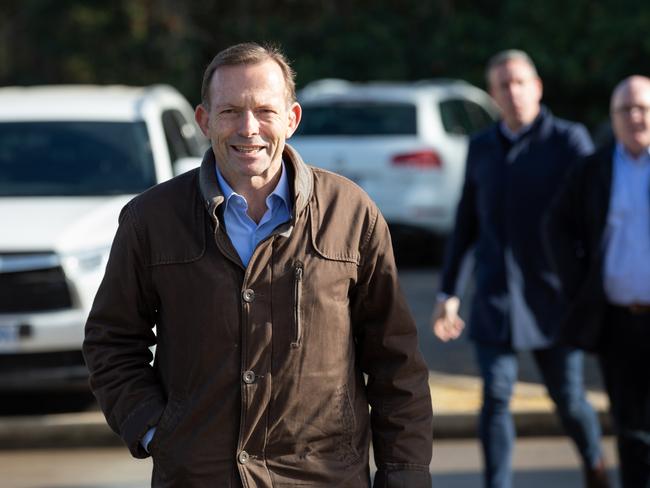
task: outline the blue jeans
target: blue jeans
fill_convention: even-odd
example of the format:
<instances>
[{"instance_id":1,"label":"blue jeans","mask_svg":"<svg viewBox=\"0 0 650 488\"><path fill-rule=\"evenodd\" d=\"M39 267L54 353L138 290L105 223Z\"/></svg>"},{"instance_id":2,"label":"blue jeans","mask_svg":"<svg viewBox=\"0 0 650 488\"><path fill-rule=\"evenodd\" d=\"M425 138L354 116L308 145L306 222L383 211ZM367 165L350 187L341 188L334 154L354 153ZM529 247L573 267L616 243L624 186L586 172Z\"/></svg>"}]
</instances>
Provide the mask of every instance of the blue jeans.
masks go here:
<instances>
[{"instance_id":1,"label":"blue jeans","mask_svg":"<svg viewBox=\"0 0 650 488\"><path fill-rule=\"evenodd\" d=\"M479 433L484 455L485 468L484 472L485 486L489 488L510 488L512 483L511 459L515 435L515 429L509 407L510 400L517 377L518 363L517 352L507 346L490 345L475 343L479 368L483 379L483 402L479 422ZM549 394L556 406L562 424L566 432L573 440L586 466L593 466L601 459L600 440L601 434L599 422L593 409L586 399L583 383L583 357L580 351L558 346L533 351L533 355Z\"/></svg>"}]
</instances>

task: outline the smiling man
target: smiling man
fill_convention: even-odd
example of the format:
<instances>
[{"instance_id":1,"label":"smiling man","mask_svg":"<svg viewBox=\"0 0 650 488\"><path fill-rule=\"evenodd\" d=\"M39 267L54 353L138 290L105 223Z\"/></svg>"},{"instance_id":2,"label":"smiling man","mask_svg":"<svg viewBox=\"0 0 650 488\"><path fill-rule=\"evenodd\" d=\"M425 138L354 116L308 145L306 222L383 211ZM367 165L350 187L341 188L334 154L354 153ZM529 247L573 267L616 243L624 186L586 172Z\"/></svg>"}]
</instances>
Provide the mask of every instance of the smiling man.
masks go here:
<instances>
[{"instance_id":1,"label":"smiling man","mask_svg":"<svg viewBox=\"0 0 650 488\"><path fill-rule=\"evenodd\" d=\"M415 325L401 295L387 225L375 206L357 186L342 177L306 165L286 142L300 123L301 109L295 99L294 74L279 50L241 43L219 53L206 70L196 120L212 144L200 167L135 197L123 210L106 272L87 323L84 352L91 374L91 385L111 427L122 437L135 457L154 457L153 487L228 487L262 488L275 486L370 487L369 446L371 437L377 470L373 487L431 487L432 414L427 371L419 352ZM157 345L153 366L150 346Z\"/></svg>"}]
</instances>

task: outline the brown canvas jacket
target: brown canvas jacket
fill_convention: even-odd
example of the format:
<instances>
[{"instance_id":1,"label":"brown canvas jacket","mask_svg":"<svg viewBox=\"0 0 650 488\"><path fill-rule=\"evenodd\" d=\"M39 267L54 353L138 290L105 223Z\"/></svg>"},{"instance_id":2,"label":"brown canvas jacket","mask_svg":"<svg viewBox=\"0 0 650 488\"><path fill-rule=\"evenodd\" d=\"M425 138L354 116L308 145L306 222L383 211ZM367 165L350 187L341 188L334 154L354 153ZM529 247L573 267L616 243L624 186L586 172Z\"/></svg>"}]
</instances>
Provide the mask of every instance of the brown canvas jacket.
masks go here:
<instances>
[{"instance_id":1,"label":"brown canvas jacket","mask_svg":"<svg viewBox=\"0 0 650 488\"><path fill-rule=\"evenodd\" d=\"M87 323L84 352L91 375L90 383L110 425L124 440L134 457L147 457L139 441L150 427L158 426L149 447L154 463L152 487L369 487L368 460L371 435L377 468L374 487L430 487L429 465L432 445L432 415L426 368L418 350L416 329L400 290L387 225L373 203L357 186L340 176L305 165L288 145L283 156L292 182L294 205L292 219L258 245L247 267L243 266L219 219L222 196L216 180L214 155L208 151L200 169L183 174L138 196L124 207L107 268ZM156 358L152 366L151 346L156 344Z\"/></svg>"}]
</instances>

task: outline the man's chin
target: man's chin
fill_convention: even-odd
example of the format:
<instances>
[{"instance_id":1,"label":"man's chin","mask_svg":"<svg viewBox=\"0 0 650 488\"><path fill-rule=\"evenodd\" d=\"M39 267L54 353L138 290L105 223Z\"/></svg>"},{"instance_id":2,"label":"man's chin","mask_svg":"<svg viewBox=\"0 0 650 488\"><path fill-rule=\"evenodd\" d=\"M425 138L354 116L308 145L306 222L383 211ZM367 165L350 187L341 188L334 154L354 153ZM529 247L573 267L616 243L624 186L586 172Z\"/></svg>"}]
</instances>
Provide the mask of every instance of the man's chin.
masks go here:
<instances>
[{"instance_id":1,"label":"man's chin","mask_svg":"<svg viewBox=\"0 0 650 488\"><path fill-rule=\"evenodd\" d=\"M643 137L645 138L635 138L632 144L636 152L640 154L646 151L647 151L650 146L650 142L647 138Z\"/></svg>"}]
</instances>

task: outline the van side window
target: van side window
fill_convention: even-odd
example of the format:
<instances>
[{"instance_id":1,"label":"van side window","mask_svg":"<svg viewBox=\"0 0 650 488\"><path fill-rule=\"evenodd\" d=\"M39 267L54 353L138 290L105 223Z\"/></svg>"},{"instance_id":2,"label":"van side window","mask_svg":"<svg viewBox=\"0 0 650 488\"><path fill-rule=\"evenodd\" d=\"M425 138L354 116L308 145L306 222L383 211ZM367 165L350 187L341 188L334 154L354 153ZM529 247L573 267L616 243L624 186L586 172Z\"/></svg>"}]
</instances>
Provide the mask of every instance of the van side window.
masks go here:
<instances>
[{"instance_id":1,"label":"van side window","mask_svg":"<svg viewBox=\"0 0 650 488\"><path fill-rule=\"evenodd\" d=\"M493 117L480 105L470 100L464 100L464 107L471 125L471 130L470 134L476 132L485 128L492 124L494 121Z\"/></svg>"},{"instance_id":2,"label":"van side window","mask_svg":"<svg viewBox=\"0 0 650 488\"><path fill-rule=\"evenodd\" d=\"M450 134L457 135L468 135L471 131L471 125L464 107L463 104L465 100L459 99L449 99L441 101L439 105L442 124L445 131Z\"/></svg>"},{"instance_id":3,"label":"van side window","mask_svg":"<svg viewBox=\"0 0 650 488\"><path fill-rule=\"evenodd\" d=\"M202 157L202 151L196 136L197 130L193 122L189 122L179 110L173 109L167 109L162 114L162 122L170 155L170 160L173 162L184 157Z\"/></svg>"},{"instance_id":4,"label":"van side window","mask_svg":"<svg viewBox=\"0 0 650 488\"><path fill-rule=\"evenodd\" d=\"M468 99L450 99L440 102L440 113L444 129L447 133L457 135L470 135L485 128L494 121L492 116L482 107L478 104Z\"/></svg>"}]
</instances>

